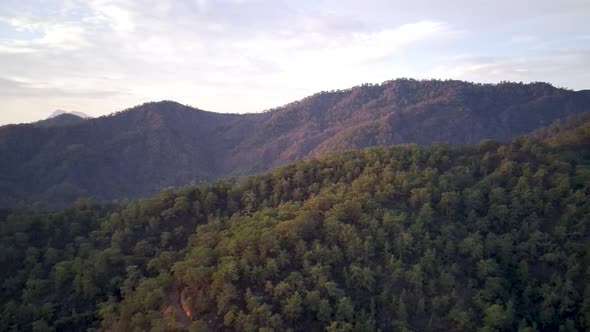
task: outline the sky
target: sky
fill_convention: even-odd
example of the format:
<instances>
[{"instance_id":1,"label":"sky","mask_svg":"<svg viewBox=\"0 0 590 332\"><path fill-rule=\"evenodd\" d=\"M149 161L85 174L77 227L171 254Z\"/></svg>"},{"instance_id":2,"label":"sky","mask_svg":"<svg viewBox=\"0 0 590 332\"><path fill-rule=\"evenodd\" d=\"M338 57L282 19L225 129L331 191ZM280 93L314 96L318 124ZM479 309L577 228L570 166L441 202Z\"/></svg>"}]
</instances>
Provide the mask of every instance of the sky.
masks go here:
<instances>
[{"instance_id":1,"label":"sky","mask_svg":"<svg viewBox=\"0 0 590 332\"><path fill-rule=\"evenodd\" d=\"M83 112L92 116L104 115L150 101L173 100L209 111L232 113L258 112L291 102L320 91L347 88L365 83L377 83L401 77L421 79L458 79L479 82L522 81L544 81L575 90L590 89L590 0L495 0L400 1L396 0L296 0L292 1L234 0L0 0L0 124L30 122L45 118L58 109Z\"/></svg>"}]
</instances>

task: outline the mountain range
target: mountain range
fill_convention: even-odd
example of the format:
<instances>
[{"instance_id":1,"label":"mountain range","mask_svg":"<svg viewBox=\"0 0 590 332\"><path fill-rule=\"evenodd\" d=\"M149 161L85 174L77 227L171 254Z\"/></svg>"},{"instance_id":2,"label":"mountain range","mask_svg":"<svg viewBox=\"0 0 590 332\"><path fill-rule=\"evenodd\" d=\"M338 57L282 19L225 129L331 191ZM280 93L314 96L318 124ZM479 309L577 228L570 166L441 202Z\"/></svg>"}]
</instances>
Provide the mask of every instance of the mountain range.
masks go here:
<instances>
[{"instance_id":1,"label":"mountain range","mask_svg":"<svg viewBox=\"0 0 590 332\"><path fill-rule=\"evenodd\" d=\"M505 141L547 125L556 120L590 109L590 91L573 91L554 87L546 83L520 83L478 84L456 81L398 79L375 85L367 84L344 90L322 92L284 106L255 114L225 114L209 112L170 101L148 103L107 116L92 119L72 118L58 123L11 125L0 127L0 207L10 207L20 203L41 202L55 206L68 204L82 196L91 196L101 200L124 199L154 194L164 187L209 180L221 177L247 175L261 172L298 159L320 156L328 153L372 146L415 143L423 146L440 141L452 144L475 143L484 138Z\"/></svg>"}]
</instances>

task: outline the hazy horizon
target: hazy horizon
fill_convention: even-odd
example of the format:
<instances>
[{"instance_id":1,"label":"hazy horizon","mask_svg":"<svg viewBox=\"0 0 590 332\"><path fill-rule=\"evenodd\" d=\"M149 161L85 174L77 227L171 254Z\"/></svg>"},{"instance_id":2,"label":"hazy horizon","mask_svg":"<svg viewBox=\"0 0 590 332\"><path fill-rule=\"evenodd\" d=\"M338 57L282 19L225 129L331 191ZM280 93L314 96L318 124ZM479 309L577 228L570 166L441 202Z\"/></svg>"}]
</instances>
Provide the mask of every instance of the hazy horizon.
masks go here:
<instances>
[{"instance_id":1,"label":"hazy horizon","mask_svg":"<svg viewBox=\"0 0 590 332\"><path fill-rule=\"evenodd\" d=\"M45 118L58 109L81 112L94 116L104 115L150 101L172 100L214 112L251 113L283 105L320 91L347 88L364 83L377 83L401 77L421 79L456 79L486 83L505 81L545 81L556 86L578 90L587 89L590 76L590 35L585 26L589 15L584 1L525 1L517 2L501 1L483 6L464 0L447 2L417 1L407 4L397 1L372 0L359 3L352 1L268 1L246 0L220 1L112 1L94 0L32 1L25 3L9 0L0 4L0 84L2 88L0 124L29 122Z\"/></svg>"}]
</instances>

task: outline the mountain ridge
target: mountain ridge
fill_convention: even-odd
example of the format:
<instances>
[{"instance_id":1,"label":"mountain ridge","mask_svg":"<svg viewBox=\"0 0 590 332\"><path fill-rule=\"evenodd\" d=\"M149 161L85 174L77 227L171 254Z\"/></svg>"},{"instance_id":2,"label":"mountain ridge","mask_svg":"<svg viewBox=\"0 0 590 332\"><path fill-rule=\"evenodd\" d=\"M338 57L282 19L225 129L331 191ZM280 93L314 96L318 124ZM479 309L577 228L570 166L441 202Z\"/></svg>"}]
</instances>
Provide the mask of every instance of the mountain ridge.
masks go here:
<instances>
[{"instance_id":1,"label":"mountain ridge","mask_svg":"<svg viewBox=\"0 0 590 332\"><path fill-rule=\"evenodd\" d=\"M4 175L0 180L0 188L6 193L0 196L0 206L11 206L19 202L36 201L64 204L71 202L74 197L89 196L107 200L138 197L152 194L167 186L175 186L227 176L239 176L261 172L298 159L323 155L327 153L373 146L414 143L425 145L439 141L455 144L475 143L484 138L506 141L562 118L590 109L590 90L574 91L556 88L546 83L529 83L477 84L459 81L450 81L398 79L377 85L367 84L344 90L321 92L292 103L261 113L235 114L209 112L170 101L151 102L109 115L58 128L36 128L30 125L14 125L0 129L0 156L5 162L0 168Z\"/></svg>"}]
</instances>

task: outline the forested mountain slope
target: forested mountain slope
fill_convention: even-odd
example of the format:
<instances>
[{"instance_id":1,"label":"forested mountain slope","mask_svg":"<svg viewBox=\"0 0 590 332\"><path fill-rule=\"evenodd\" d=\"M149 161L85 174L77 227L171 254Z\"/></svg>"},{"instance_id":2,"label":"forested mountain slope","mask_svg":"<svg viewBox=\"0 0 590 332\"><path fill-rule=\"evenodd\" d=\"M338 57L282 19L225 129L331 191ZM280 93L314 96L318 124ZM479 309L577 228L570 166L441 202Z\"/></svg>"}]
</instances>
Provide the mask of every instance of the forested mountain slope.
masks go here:
<instances>
[{"instance_id":1,"label":"forested mountain slope","mask_svg":"<svg viewBox=\"0 0 590 332\"><path fill-rule=\"evenodd\" d=\"M589 154L584 136L568 135L567 147L523 137L504 144L488 140L469 146L433 145L427 148L414 145L363 149L297 162L266 173L236 181L222 180L198 186L188 186L117 206L105 206L83 201L65 211L45 213L27 209L7 213L0 225L0 258L2 283L0 329L77 331L91 327L114 331L181 330L251 331L261 330L390 331L581 331L590 329L590 178L578 173L580 165L567 151Z\"/></svg>"},{"instance_id":2,"label":"forested mountain slope","mask_svg":"<svg viewBox=\"0 0 590 332\"><path fill-rule=\"evenodd\" d=\"M527 135L534 138L544 140L548 140L555 139L555 137L565 134L573 130L577 130L584 127L590 120L590 111L584 112L569 116L565 118L555 121L550 125L546 127L543 127L533 131ZM578 140L581 137L577 137Z\"/></svg>"},{"instance_id":3,"label":"forested mountain slope","mask_svg":"<svg viewBox=\"0 0 590 332\"><path fill-rule=\"evenodd\" d=\"M109 116L86 120L66 126L13 125L0 127L0 207L14 206L18 203L44 202L51 206L67 204L84 195L103 200L139 197L157 193L161 188L227 176L254 174L298 159L323 155L327 153L371 146L407 143L428 144L438 141L454 144L475 143L484 137L504 141L548 124L555 120L590 109L590 91L576 92L557 88L545 83L519 84L515 83L489 84L476 84L458 81L422 81L400 79L377 85L364 85L341 91L323 92L285 106L264 113L239 115L206 112L172 102L149 103Z\"/></svg>"}]
</instances>

